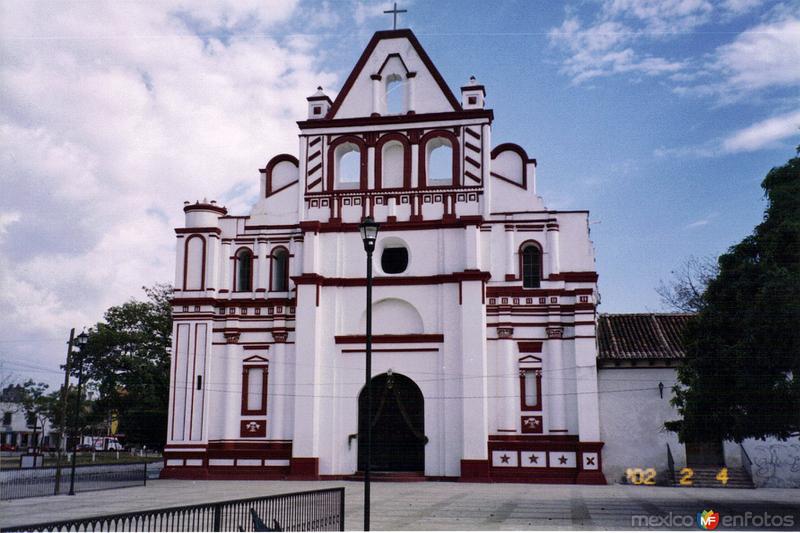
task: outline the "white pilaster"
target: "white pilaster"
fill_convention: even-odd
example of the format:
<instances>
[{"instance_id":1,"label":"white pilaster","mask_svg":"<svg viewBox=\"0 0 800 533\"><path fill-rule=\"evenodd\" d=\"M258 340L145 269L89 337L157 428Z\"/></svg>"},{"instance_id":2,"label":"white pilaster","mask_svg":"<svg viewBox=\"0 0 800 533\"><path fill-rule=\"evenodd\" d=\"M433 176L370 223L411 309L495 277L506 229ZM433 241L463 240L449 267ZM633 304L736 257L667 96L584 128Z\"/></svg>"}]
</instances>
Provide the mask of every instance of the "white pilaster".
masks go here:
<instances>
[{"instance_id":1,"label":"white pilaster","mask_svg":"<svg viewBox=\"0 0 800 533\"><path fill-rule=\"evenodd\" d=\"M369 146L367 152L367 160L368 170L367 175L368 185L368 189L373 190L375 189L375 146ZM368 201L365 197L363 201Z\"/></svg>"},{"instance_id":2,"label":"white pilaster","mask_svg":"<svg viewBox=\"0 0 800 533\"><path fill-rule=\"evenodd\" d=\"M546 343L547 349L547 365L545 369L548 386L548 396L542 400L548 405L549 423L547 430L562 430L567 429L565 388L566 370L563 359L562 339L563 329L559 327L547 328L548 339Z\"/></svg>"},{"instance_id":3,"label":"white pilaster","mask_svg":"<svg viewBox=\"0 0 800 533\"><path fill-rule=\"evenodd\" d=\"M514 355L513 339L504 339L499 341L500 347L500 356L502 357L501 376L498 381L503 385L498 390L499 401L496 403L500 407L498 414L498 429L509 430L517 429L517 416L519 409L519 393L518 389L519 375L519 370Z\"/></svg>"},{"instance_id":4,"label":"white pilaster","mask_svg":"<svg viewBox=\"0 0 800 533\"><path fill-rule=\"evenodd\" d=\"M319 457L319 399L318 394L319 384L319 307L317 307L317 286L310 284L298 285L296 315L295 356L295 385L293 433L293 457L304 458Z\"/></svg>"},{"instance_id":5,"label":"white pilaster","mask_svg":"<svg viewBox=\"0 0 800 533\"><path fill-rule=\"evenodd\" d=\"M559 243L559 232L557 227L553 228L548 228L547 233L548 252L549 260L548 264L550 270L549 274L557 274L560 272Z\"/></svg>"},{"instance_id":6,"label":"white pilaster","mask_svg":"<svg viewBox=\"0 0 800 533\"><path fill-rule=\"evenodd\" d=\"M465 229L465 270L475 270L479 268L479 240L480 232L477 225L468 225Z\"/></svg>"},{"instance_id":7,"label":"white pilaster","mask_svg":"<svg viewBox=\"0 0 800 533\"><path fill-rule=\"evenodd\" d=\"M515 245L515 237L513 229L505 229L506 256L506 276L512 276L516 274L515 261L516 252Z\"/></svg>"},{"instance_id":8,"label":"white pilaster","mask_svg":"<svg viewBox=\"0 0 800 533\"><path fill-rule=\"evenodd\" d=\"M303 273L317 273L317 254L319 235L314 232L306 232L304 235L303 250L303 255L302 259L303 263Z\"/></svg>"},{"instance_id":9,"label":"white pilaster","mask_svg":"<svg viewBox=\"0 0 800 533\"><path fill-rule=\"evenodd\" d=\"M269 389L270 399L272 403L271 410L271 420L267 421L270 429L270 438L278 440L286 439L286 427L287 422L286 409L287 399L292 392L288 386L286 378L287 370L286 345L285 342L276 342L273 346L274 351L270 359L269 372Z\"/></svg>"},{"instance_id":10,"label":"white pilaster","mask_svg":"<svg viewBox=\"0 0 800 533\"><path fill-rule=\"evenodd\" d=\"M380 114L382 109L381 102L381 90L383 85L380 76L376 76L372 78L372 113Z\"/></svg>"},{"instance_id":11,"label":"white pilaster","mask_svg":"<svg viewBox=\"0 0 800 533\"><path fill-rule=\"evenodd\" d=\"M174 288L183 288L184 284L184 271L183 269L184 265L186 241L185 237L176 238L176 257L175 280Z\"/></svg>"},{"instance_id":12,"label":"white pilaster","mask_svg":"<svg viewBox=\"0 0 800 533\"><path fill-rule=\"evenodd\" d=\"M267 247L266 240L258 239L255 250L256 256L254 277L255 279L254 290L265 289L268 287L269 269L267 257Z\"/></svg>"},{"instance_id":13,"label":"white pilaster","mask_svg":"<svg viewBox=\"0 0 800 533\"><path fill-rule=\"evenodd\" d=\"M217 290L220 288L216 283L217 278L218 260L220 245L220 240L218 236L212 235L207 236L206 257L205 286L206 290L212 288Z\"/></svg>"},{"instance_id":14,"label":"white pilaster","mask_svg":"<svg viewBox=\"0 0 800 533\"><path fill-rule=\"evenodd\" d=\"M224 352L226 372L225 378L220 386L224 391L224 408L225 418L223 439L240 439L241 399L243 383L242 382L242 366L241 359L237 345L229 341L225 346Z\"/></svg>"},{"instance_id":15,"label":"white pilaster","mask_svg":"<svg viewBox=\"0 0 800 533\"><path fill-rule=\"evenodd\" d=\"M488 413L487 382L485 378L475 379L487 375L486 321L485 306L482 302L483 283L479 281L462 281L461 329L462 375L463 459L476 460L487 460L488 424Z\"/></svg>"},{"instance_id":16,"label":"white pilaster","mask_svg":"<svg viewBox=\"0 0 800 533\"><path fill-rule=\"evenodd\" d=\"M580 441L600 441L599 416L596 359L596 346L593 338L575 338L577 393L578 428Z\"/></svg>"},{"instance_id":17,"label":"white pilaster","mask_svg":"<svg viewBox=\"0 0 800 533\"><path fill-rule=\"evenodd\" d=\"M483 204L482 207L482 213L485 218L491 217L492 193L492 179L490 175L491 165L491 127L488 123L481 127L481 147L482 165L481 169L482 181L484 193L482 197Z\"/></svg>"},{"instance_id":18,"label":"white pilaster","mask_svg":"<svg viewBox=\"0 0 800 533\"><path fill-rule=\"evenodd\" d=\"M233 290L231 278L232 260L230 259L231 255L231 246L230 241L223 241L221 246L222 250L219 262L219 279L216 289L227 289L229 292Z\"/></svg>"},{"instance_id":19,"label":"white pilaster","mask_svg":"<svg viewBox=\"0 0 800 533\"><path fill-rule=\"evenodd\" d=\"M407 78L406 103L407 104L406 109L409 111L415 111L416 107L416 82L415 84L416 77L412 76Z\"/></svg>"},{"instance_id":20,"label":"white pilaster","mask_svg":"<svg viewBox=\"0 0 800 533\"><path fill-rule=\"evenodd\" d=\"M411 188L417 188L419 185L418 160L419 162L419 144L415 143L411 145Z\"/></svg>"}]
</instances>

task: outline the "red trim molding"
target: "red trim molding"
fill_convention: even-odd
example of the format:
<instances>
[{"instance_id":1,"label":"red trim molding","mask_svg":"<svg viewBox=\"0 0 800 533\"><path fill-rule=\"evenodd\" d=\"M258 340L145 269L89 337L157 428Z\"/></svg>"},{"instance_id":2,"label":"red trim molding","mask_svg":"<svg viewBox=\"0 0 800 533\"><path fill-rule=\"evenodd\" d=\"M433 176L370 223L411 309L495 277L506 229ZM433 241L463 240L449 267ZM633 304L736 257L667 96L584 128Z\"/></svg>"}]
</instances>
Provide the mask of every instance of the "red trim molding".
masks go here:
<instances>
[{"instance_id":1,"label":"red trim molding","mask_svg":"<svg viewBox=\"0 0 800 533\"><path fill-rule=\"evenodd\" d=\"M398 335L390 335L372 335L372 342L376 344L413 343L442 343L444 338L443 334L420 334ZM340 335L335 337L335 344L364 344L366 341L366 337L361 335Z\"/></svg>"},{"instance_id":2,"label":"red trim molding","mask_svg":"<svg viewBox=\"0 0 800 533\"><path fill-rule=\"evenodd\" d=\"M563 272L556 274L552 274L546 279L549 281L584 282L597 282L599 275L595 272L588 271L586 272Z\"/></svg>"},{"instance_id":3,"label":"red trim molding","mask_svg":"<svg viewBox=\"0 0 800 533\"><path fill-rule=\"evenodd\" d=\"M458 481L471 482L487 482L490 480L489 471L489 460L478 460L462 459L460 464L461 470L461 475Z\"/></svg>"},{"instance_id":4,"label":"red trim molding","mask_svg":"<svg viewBox=\"0 0 800 533\"><path fill-rule=\"evenodd\" d=\"M304 458L298 457L292 457L290 462L289 473L289 479L296 480L319 480L319 458L313 457L308 457Z\"/></svg>"},{"instance_id":5,"label":"red trim molding","mask_svg":"<svg viewBox=\"0 0 800 533\"><path fill-rule=\"evenodd\" d=\"M464 228L470 226L479 226L484 222L481 215L465 215L448 221L443 219L437 220L394 221L381 224L381 231L401 231L443 229L454 228ZM359 223L328 222L322 223L313 221L306 223L301 223L302 232L325 233L333 232L338 233L359 232ZM449 187L429 187L427 191L435 190L445 195L453 193ZM476 188L475 193L481 195L482 191ZM342 193L347 191L333 191Z\"/></svg>"},{"instance_id":6,"label":"red trim molding","mask_svg":"<svg viewBox=\"0 0 800 533\"><path fill-rule=\"evenodd\" d=\"M492 275L488 272L478 271L464 271L447 275L392 277L377 277L373 279L373 286L399 286L432 285L463 282L464 281L488 281ZM303 274L291 278L296 285L339 286L348 286L355 287L366 286L366 278L329 278L315 274Z\"/></svg>"},{"instance_id":7,"label":"red trim molding","mask_svg":"<svg viewBox=\"0 0 800 533\"><path fill-rule=\"evenodd\" d=\"M541 353L542 349L543 341L519 341L518 346L520 353Z\"/></svg>"},{"instance_id":8,"label":"red trim molding","mask_svg":"<svg viewBox=\"0 0 800 533\"><path fill-rule=\"evenodd\" d=\"M191 204L187 205L183 209L185 213L196 210L214 211L222 215L227 215L227 210L225 207L214 204L208 203L204 203L196 202L195 204Z\"/></svg>"},{"instance_id":9,"label":"red trim molding","mask_svg":"<svg viewBox=\"0 0 800 533\"><path fill-rule=\"evenodd\" d=\"M361 117L334 119L308 120L296 122L300 129L328 129L340 127L357 127L362 126L406 124L447 121L459 121L481 119L485 119L491 122L494 118L492 109L472 109L459 111L413 114L408 114L366 117Z\"/></svg>"}]
</instances>

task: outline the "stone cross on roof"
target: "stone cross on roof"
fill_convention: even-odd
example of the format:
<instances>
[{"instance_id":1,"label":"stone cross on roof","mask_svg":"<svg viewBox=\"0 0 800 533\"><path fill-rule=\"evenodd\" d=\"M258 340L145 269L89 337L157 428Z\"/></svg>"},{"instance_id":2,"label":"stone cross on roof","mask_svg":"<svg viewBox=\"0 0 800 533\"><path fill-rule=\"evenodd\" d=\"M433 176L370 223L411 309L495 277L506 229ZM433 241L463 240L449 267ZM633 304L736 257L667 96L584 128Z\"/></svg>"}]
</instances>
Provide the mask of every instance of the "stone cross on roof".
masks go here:
<instances>
[{"instance_id":1,"label":"stone cross on roof","mask_svg":"<svg viewBox=\"0 0 800 533\"><path fill-rule=\"evenodd\" d=\"M384 11L385 14L393 14L393 29L396 30L397 28L397 15L400 13L407 13L407 10L404 9L400 10L397 9L397 4L395 1L393 9Z\"/></svg>"}]
</instances>

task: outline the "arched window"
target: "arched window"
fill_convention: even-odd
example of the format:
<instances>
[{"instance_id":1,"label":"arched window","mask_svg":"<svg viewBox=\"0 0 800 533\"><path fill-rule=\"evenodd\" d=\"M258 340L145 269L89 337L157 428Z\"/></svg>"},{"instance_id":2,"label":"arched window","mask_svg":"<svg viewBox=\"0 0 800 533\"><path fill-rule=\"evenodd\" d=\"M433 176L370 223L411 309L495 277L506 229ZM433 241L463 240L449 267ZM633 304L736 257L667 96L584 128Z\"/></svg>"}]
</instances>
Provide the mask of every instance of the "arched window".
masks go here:
<instances>
[{"instance_id":1,"label":"arched window","mask_svg":"<svg viewBox=\"0 0 800 533\"><path fill-rule=\"evenodd\" d=\"M288 268L289 256L288 251L284 248L277 248L273 251L272 258L271 285L270 286L271 291L284 292L288 290L288 276L289 272Z\"/></svg>"},{"instance_id":2,"label":"arched window","mask_svg":"<svg viewBox=\"0 0 800 533\"><path fill-rule=\"evenodd\" d=\"M391 141L384 144L382 149L381 166L382 164L381 172L382 188L400 188L404 186L405 164L405 149L402 143L398 141Z\"/></svg>"},{"instance_id":3,"label":"arched window","mask_svg":"<svg viewBox=\"0 0 800 533\"><path fill-rule=\"evenodd\" d=\"M404 85L400 76L396 74L392 74L387 77L385 98L386 106L386 113L390 115L403 114L405 113L404 93Z\"/></svg>"},{"instance_id":4,"label":"arched window","mask_svg":"<svg viewBox=\"0 0 800 533\"><path fill-rule=\"evenodd\" d=\"M359 188L361 179L361 153L359 148L356 144L347 142L342 144L336 148L336 167L335 171L337 188Z\"/></svg>"},{"instance_id":5,"label":"arched window","mask_svg":"<svg viewBox=\"0 0 800 533\"><path fill-rule=\"evenodd\" d=\"M520 252L521 258L521 274L524 288L536 288L540 287L542 272L542 258L541 249L534 243L526 243L522 248Z\"/></svg>"},{"instance_id":6,"label":"arched window","mask_svg":"<svg viewBox=\"0 0 800 533\"><path fill-rule=\"evenodd\" d=\"M237 252L236 256L235 285L235 291L247 292L252 291L252 289L253 254L248 248L243 248Z\"/></svg>"},{"instance_id":7,"label":"arched window","mask_svg":"<svg viewBox=\"0 0 800 533\"><path fill-rule=\"evenodd\" d=\"M426 180L428 185L451 185L454 183L453 176L453 148L449 139L442 137L437 137L430 140L426 146L427 153L426 172Z\"/></svg>"}]
</instances>

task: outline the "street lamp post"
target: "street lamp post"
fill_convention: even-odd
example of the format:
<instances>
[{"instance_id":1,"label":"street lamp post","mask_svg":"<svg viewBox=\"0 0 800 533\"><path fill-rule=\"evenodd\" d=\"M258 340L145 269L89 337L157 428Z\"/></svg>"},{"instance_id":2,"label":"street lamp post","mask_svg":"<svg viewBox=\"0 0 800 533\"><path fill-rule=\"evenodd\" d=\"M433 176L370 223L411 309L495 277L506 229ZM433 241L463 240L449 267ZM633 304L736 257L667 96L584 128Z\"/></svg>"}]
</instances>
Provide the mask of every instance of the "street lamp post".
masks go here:
<instances>
[{"instance_id":1,"label":"street lamp post","mask_svg":"<svg viewBox=\"0 0 800 533\"><path fill-rule=\"evenodd\" d=\"M75 328L72 328L69 336L67 355L65 366L65 374L64 385L61 394L61 432L57 455L54 490L54 494L58 495L60 492L62 465L62 451L67 451L67 421L68 399L68 392L70 372L70 367L75 339Z\"/></svg>"},{"instance_id":2,"label":"street lamp post","mask_svg":"<svg viewBox=\"0 0 800 533\"><path fill-rule=\"evenodd\" d=\"M367 449L364 479L364 531L370 531L370 480L372 436L372 393L370 384L372 371L371 367L372 349L372 257L379 228L379 224L370 218L366 218L359 226L362 239L367 256L366 310L366 362L365 377L367 397L367 412L366 419L367 441Z\"/></svg>"},{"instance_id":3,"label":"street lamp post","mask_svg":"<svg viewBox=\"0 0 800 533\"><path fill-rule=\"evenodd\" d=\"M88 336L84 331L76 337L78 349L78 358L77 362L79 370L77 392L74 411L73 430L73 450L71 462L71 473L69 495L75 495L74 487L76 468L76 462L78 442L79 418L81 400L83 376L83 351L88 340Z\"/></svg>"}]
</instances>

